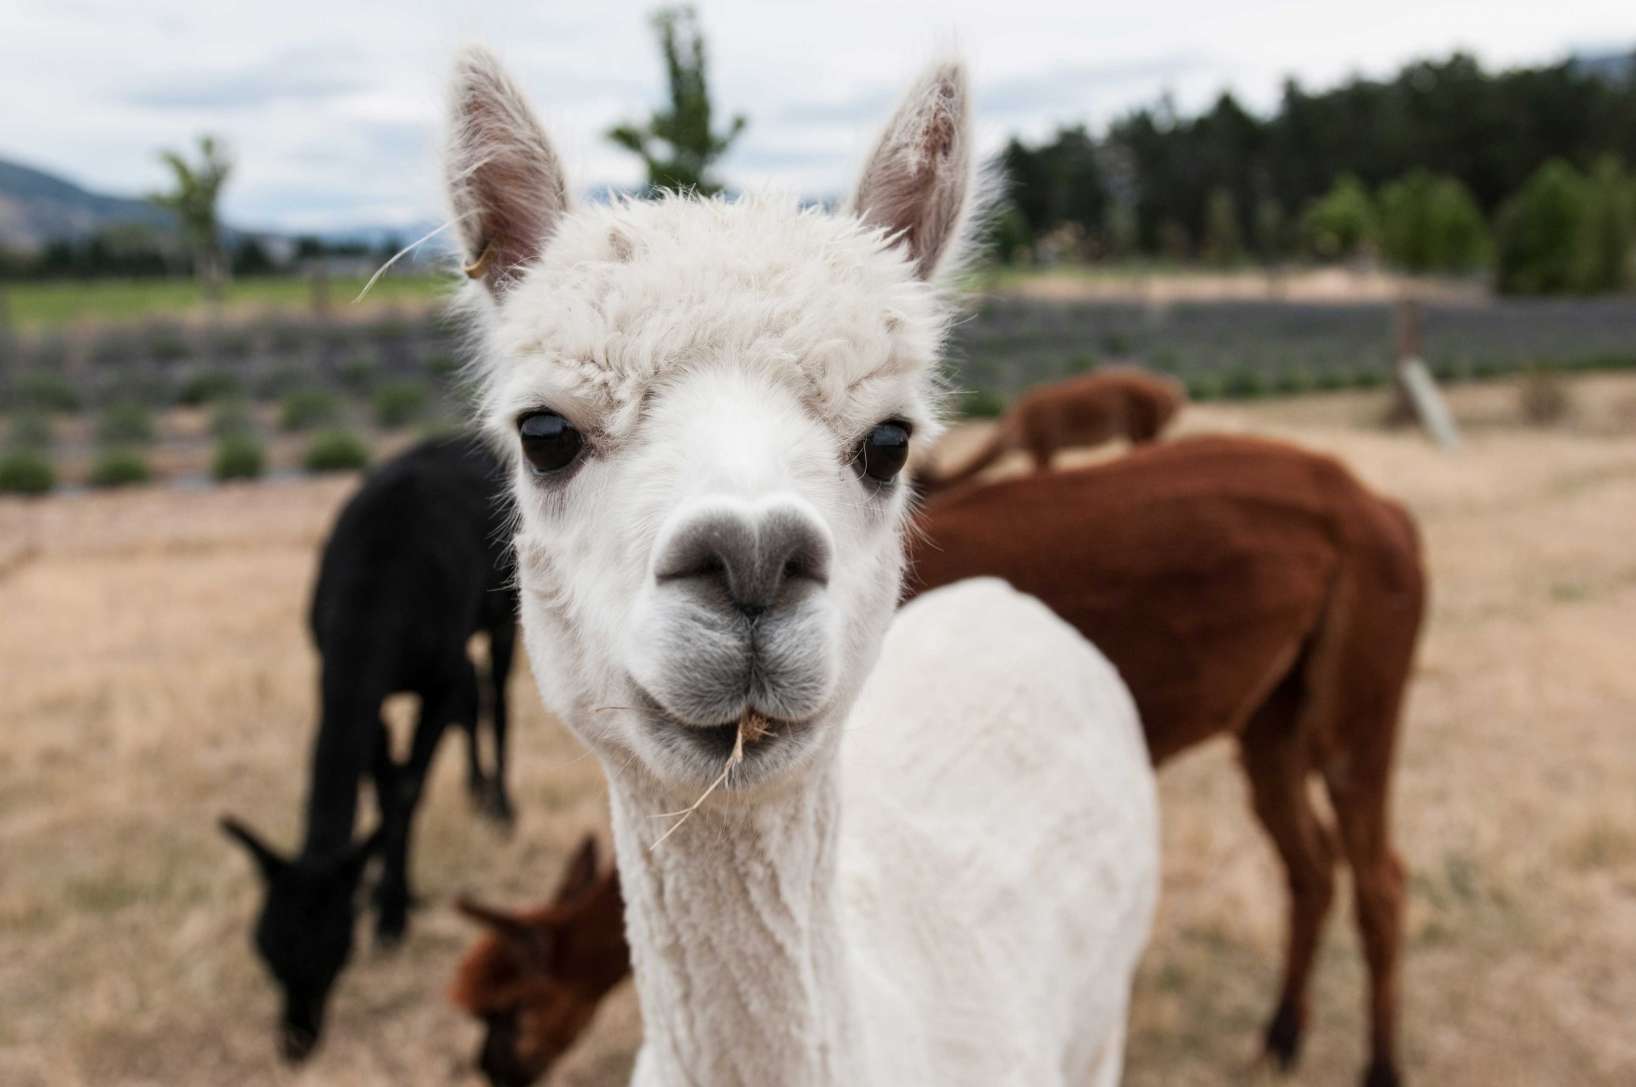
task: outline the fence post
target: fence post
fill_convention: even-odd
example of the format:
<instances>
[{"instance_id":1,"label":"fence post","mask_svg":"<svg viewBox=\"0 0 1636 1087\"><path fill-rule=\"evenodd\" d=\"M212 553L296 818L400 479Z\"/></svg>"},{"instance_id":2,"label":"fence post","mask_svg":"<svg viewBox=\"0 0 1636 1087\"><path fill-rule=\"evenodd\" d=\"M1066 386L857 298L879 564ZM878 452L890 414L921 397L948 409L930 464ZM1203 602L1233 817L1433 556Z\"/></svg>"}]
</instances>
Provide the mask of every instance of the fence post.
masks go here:
<instances>
[{"instance_id":1,"label":"fence post","mask_svg":"<svg viewBox=\"0 0 1636 1087\"><path fill-rule=\"evenodd\" d=\"M1415 298L1405 297L1399 301L1397 312L1397 347L1395 367L1395 396L1400 406L1405 407L1440 447L1446 450L1459 449L1461 442L1455 423L1422 356L1421 306Z\"/></svg>"}]
</instances>

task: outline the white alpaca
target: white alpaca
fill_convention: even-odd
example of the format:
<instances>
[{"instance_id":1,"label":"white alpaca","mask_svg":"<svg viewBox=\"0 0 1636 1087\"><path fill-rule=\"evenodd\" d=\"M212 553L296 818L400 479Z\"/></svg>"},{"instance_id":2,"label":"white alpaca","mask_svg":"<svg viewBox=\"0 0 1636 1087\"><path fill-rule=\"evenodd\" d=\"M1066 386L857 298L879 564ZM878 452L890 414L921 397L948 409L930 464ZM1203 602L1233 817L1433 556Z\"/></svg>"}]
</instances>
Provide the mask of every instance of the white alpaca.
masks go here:
<instances>
[{"instance_id":1,"label":"white alpaca","mask_svg":"<svg viewBox=\"0 0 1636 1087\"><path fill-rule=\"evenodd\" d=\"M544 700L597 754L606 772L645 1037L634 1081L644 1085L1086 1084L1118 1081L1128 990L1156 896L1156 818L1151 774L1130 698L1107 662L1041 605L993 581L927 594L892 620L902 575L907 441L935 435L935 365L950 312L933 276L955 264L971 201L966 89L958 66L936 66L913 90L872 155L851 209L835 215L764 197L731 202L681 198L570 210L559 162L519 94L486 53L468 51L456 72L448 177L482 324L486 425L514 462L523 627ZM772 724L692 819L655 851L668 820L719 779L746 722Z\"/></svg>"}]
</instances>

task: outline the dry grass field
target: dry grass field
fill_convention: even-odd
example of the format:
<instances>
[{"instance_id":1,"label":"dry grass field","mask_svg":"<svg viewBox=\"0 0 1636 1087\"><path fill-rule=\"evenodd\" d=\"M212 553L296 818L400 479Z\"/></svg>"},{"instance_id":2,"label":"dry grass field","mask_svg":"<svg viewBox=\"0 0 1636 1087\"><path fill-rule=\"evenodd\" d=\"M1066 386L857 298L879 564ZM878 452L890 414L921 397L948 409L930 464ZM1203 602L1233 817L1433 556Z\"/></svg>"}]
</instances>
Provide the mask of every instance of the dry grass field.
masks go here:
<instances>
[{"instance_id":1,"label":"dry grass field","mask_svg":"<svg viewBox=\"0 0 1636 1087\"><path fill-rule=\"evenodd\" d=\"M458 747L446 749L421 818L414 874L426 902L402 951L381 955L365 939L334 1000L327 1043L308 1066L292 1074L273 1059L274 996L247 943L257 887L249 865L214 829L219 812L243 813L284 844L294 843L314 706L315 664L303 624L316 547L351 479L0 501L0 1084L469 1084L476 1030L444 1002L448 974L472 933L447 905L463 889L519 904L542 895L579 834L605 825L599 770L542 710L524 665L515 677L514 780L521 821L509 839L474 818L464 798ZM1513 387L1465 386L1452 396L1469 441L1461 454L1441 455L1411 433L1378 430L1380 393L1193 410L1184 429L1276 433L1343 456L1371 483L1409 502L1424 526L1435 600L1407 710L1394 824L1412 873L1403 1003L1405 1067L1414 1085L1636 1084L1636 465L1636 380L1594 377L1576 383L1577 415L1551 430L1519 425ZM1252 821L1230 746L1218 742L1181 757L1163 775L1165 874L1162 908L1136 993L1126 1082L1140 1086L1274 1082L1251 1061L1275 991L1283 928L1279 869ZM1294 1084L1349 1084L1362 1066L1362 970L1343 894L1321 953L1307 1055ZM624 1082L641 1025L627 984L552 1082L580 1087Z\"/></svg>"}]
</instances>

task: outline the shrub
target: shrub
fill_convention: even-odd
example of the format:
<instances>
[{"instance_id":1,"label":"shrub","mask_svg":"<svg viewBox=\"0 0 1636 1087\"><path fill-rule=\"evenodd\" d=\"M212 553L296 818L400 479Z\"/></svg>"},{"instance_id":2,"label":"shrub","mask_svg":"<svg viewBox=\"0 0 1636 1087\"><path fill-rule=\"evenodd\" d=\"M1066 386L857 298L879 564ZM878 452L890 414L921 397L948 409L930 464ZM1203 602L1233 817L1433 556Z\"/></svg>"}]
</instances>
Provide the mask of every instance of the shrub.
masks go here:
<instances>
[{"instance_id":1,"label":"shrub","mask_svg":"<svg viewBox=\"0 0 1636 1087\"><path fill-rule=\"evenodd\" d=\"M959 399L959 414L964 418L994 418L1003 414L1006 406L1004 398L994 391L985 389L970 389L962 392Z\"/></svg>"},{"instance_id":2,"label":"shrub","mask_svg":"<svg viewBox=\"0 0 1636 1087\"><path fill-rule=\"evenodd\" d=\"M42 494L51 490L55 483L54 469L49 459L39 452L31 450L16 450L0 455L0 493L32 495Z\"/></svg>"},{"instance_id":3,"label":"shrub","mask_svg":"<svg viewBox=\"0 0 1636 1087\"><path fill-rule=\"evenodd\" d=\"M1356 177L1349 174L1340 176L1324 196L1309 204L1302 218L1302 235L1309 249L1320 259L1332 260L1353 256L1374 245L1379 233L1378 215L1368 192Z\"/></svg>"},{"instance_id":4,"label":"shrub","mask_svg":"<svg viewBox=\"0 0 1636 1087\"><path fill-rule=\"evenodd\" d=\"M231 399L219 402L212 411L209 426L211 435L219 439L233 435L251 433L254 429L254 420L249 403L241 399Z\"/></svg>"},{"instance_id":5,"label":"shrub","mask_svg":"<svg viewBox=\"0 0 1636 1087\"><path fill-rule=\"evenodd\" d=\"M1229 373L1224 380L1222 390L1225 397L1229 399L1253 399L1266 395L1268 388L1267 381L1261 372L1253 367L1246 366L1237 369Z\"/></svg>"},{"instance_id":6,"label":"shrub","mask_svg":"<svg viewBox=\"0 0 1636 1087\"><path fill-rule=\"evenodd\" d=\"M1293 367L1280 370L1271 383L1272 392L1281 395L1298 395L1310 391L1314 386L1314 378L1310 371L1302 367Z\"/></svg>"},{"instance_id":7,"label":"shrub","mask_svg":"<svg viewBox=\"0 0 1636 1087\"><path fill-rule=\"evenodd\" d=\"M82 402L77 389L64 375L50 372L36 371L24 374L17 381L15 389L19 405L54 412L72 413L81 410Z\"/></svg>"},{"instance_id":8,"label":"shrub","mask_svg":"<svg viewBox=\"0 0 1636 1087\"><path fill-rule=\"evenodd\" d=\"M1347 388L1352 382L1351 374L1346 368L1330 366L1319 371L1315 379L1315 388L1321 391L1335 391Z\"/></svg>"},{"instance_id":9,"label":"shrub","mask_svg":"<svg viewBox=\"0 0 1636 1087\"><path fill-rule=\"evenodd\" d=\"M374 415L379 426L386 429L398 429L419 418L424 414L427 404L426 390L420 383L411 381L398 381L383 386L374 394L373 403Z\"/></svg>"},{"instance_id":10,"label":"shrub","mask_svg":"<svg viewBox=\"0 0 1636 1087\"><path fill-rule=\"evenodd\" d=\"M377 380L378 368L373 360L366 356L355 356L341 363L338 369L338 377L343 387L355 393L367 392Z\"/></svg>"},{"instance_id":11,"label":"shrub","mask_svg":"<svg viewBox=\"0 0 1636 1087\"><path fill-rule=\"evenodd\" d=\"M1388 261L1411 272L1466 272L1483 265L1489 245L1487 227L1475 201L1460 180L1417 170L1383 187L1379 199L1383 251Z\"/></svg>"},{"instance_id":12,"label":"shrub","mask_svg":"<svg viewBox=\"0 0 1636 1087\"><path fill-rule=\"evenodd\" d=\"M427 357L424 366L428 374L441 381L446 381L455 378L460 372L461 368L458 358L452 352L440 351L433 353Z\"/></svg>"},{"instance_id":13,"label":"shrub","mask_svg":"<svg viewBox=\"0 0 1636 1087\"><path fill-rule=\"evenodd\" d=\"M177 393L177 402L186 406L200 406L214 401L242 395L243 384L236 374L220 369L204 369L193 372L182 383Z\"/></svg>"},{"instance_id":14,"label":"shrub","mask_svg":"<svg viewBox=\"0 0 1636 1087\"><path fill-rule=\"evenodd\" d=\"M1584 209L1577 246L1574 283L1578 289L1590 293L1622 290L1630 281L1632 242L1636 232L1636 191L1631 188L1628 176L1617 159L1607 157L1598 162L1586 184Z\"/></svg>"},{"instance_id":15,"label":"shrub","mask_svg":"<svg viewBox=\"0 0 1636 1087\"><path fill-rule=\"evenodd\" d=\"M212 464L212 475L218 480L255 478L261 475L264 469L264 451L261 442L246 430L223 435L217 443Z\"/></svg>"},{"instance_id":16,"label":"shrub","mask_svg":"<svg viewBox=\"0 0 1636 1087\"><path fill-rule=\"evenodd\" d=\"M367 466L369 459L367 447L356 435L346 430L336 429L319 433L313 437L306 450L303 462L307 472L323 472L353 470Z\"/></svg>"},{"instance_id":17,"label":"shrub","mask_svg":"<svg viewBox=\"0 0 1636 1087\"><path fill-rule=\"evenodd\" d=\"M1230 266L1240 259L1242 248L1242 237L1237 206L1232 193L1228 188L1218 186L1210 191L1207 199L1204 244L1204 256L1213 263L1222 266Z\"/></svg>"},{"instance_id":18,"label":"shrub","mask_svg":"<svg viewBox=\"0 0 1636 1087\"><path fill-rule=\"evenodd\" d=\"M92 487L107 488L146 483L151 477L146 460L137 451L116 448L104 451L93 464L88 481Z\"/></svg>"},{"instance_id":19,"label":"shrub","mask_svg":"<svg viewBox=\"0 0 1636 1087\"><path fill-rule=\"evenodd\" d=\"M144 445L152 442L156 433L150 410L138 402L122 401L106 407L96 422L95 437L100 444L112 446Z\"/></svg>"},{"instance_id":20,"label":"shrub","mask_svg":"<svg viewBox=\"0 0 1636 1087\"><path fill-rule=\"evenodd\" d=\"M181 329L170 327L155 328L149 333L147 346L149 355L158 361L165 362L177 361L189 357L193 354L193 345Z\"/></svg>"},{"instance_id":21,"label":"shrub","mask_svg":"<svg viewBox=\"0 0 1636 1087\"><path fill-rule=\"evenodd\" d=\"M1524 421L1533 426L1549 426L1560 422L1572 412L1572 402L1568 388L1561 376L1543 368L1531 368L1523 377L1519 387L1519 409Z\"/></svg>"},{"instance_id":22,"label":"shrub","mask_svg":"<svg viewBox=\"0 0 1636 1087\"><path fill-rule=\"evenodd\" d=\"M1205 372L1191 373L1184 379L1189 399L1195 402L1206 402L1221 399L1223 394L1223 383L1218 375Z\"/></svg>"},{"instance_id":23,"label":"shrub","mask_svg":"<svg viewBox=\"0 0 1636 1087\"><path fill-rule=\"evenodd\" d=\"M1553 160L1538 168L1521 190L1501 207L1496 228L1496 277L1498 289L1503 293L1522 294L1560 293L1575 288L1580 273L1578 251L1587 218L1587 181L1575 168L1562 160Z\"/></svg>"},{"instance_id":24,"label":"shrub","mask_svg":"<svg viewBox=\"0 0 1636 1087\"><path fill-rule=\"evenodd\" d=\"M22 410L13 414L8 431L8 447L14 451L44 452L50 449L53 441L52 422L49 414L36 410Z\"/></svg>"},{"instance_id":25,"label":"shrub","mask_svg":"<svg viewBox=\"0 0 1636 1087\"><path fill-rule=\"evenodd\" d=\"M283 399L280 409L280 428L286 431L301 431L336 422L342 413L339 399L332 393L321 389L307 388L290 391Z\"/></svg>"},{"instance_id":26,"label":"shrub","mask_svg":"<svg viewBox=\"0 0 1636 1087\"><path fill-rule=\"evenodd\" d=\"M250 334L241 330L220 332L211 340L210 349L212 356L224 361L237 361L249 357L253 346L253 340Z\"/></svg>"},{"instance_id":27,"label":"shrub","mask_svg":"<svg viewBox=\"0 0 1636 1087\"><path fill-rule=\"evenodd\" d=\"M279 399L302 388L307 380L307 375L302 369L286 366L277 366L266 371L256 382L256 395L264 399Z\"/></svg>"}]
</instances>

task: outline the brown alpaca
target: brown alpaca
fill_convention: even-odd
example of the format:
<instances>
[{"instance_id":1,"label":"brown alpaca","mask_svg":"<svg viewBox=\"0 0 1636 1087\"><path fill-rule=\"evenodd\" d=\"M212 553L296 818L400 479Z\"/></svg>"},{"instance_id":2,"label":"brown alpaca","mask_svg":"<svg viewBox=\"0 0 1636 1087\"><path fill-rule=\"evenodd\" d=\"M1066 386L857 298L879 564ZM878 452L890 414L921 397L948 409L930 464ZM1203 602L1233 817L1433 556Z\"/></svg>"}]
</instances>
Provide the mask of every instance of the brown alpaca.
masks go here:
<instances>
[{"instance_id":1,"label":"brown alpaca","mask_svg":"<svg viewBox=\"0 0 1636 1087\"><path fill-rule=\"evenodd\" d=\"M595 838L588 835L579 847L550 903L538 909L511 913L462 899L458 908L490 929L463 959L449 994L453 1003L485 1022L487 1031L479 1053L479 1067L496 1087L523 1087L538 1080L588 1026L601 1000L631 971L624 931L624 908L615 867L600 871Z\"/></svg>"},{"instance_id":2,"label":"brown alpaca","mask_svg":"<svg viewBox=\"0 0 1636 1087\"><path fill-rule=\"evenodd\" d=\"M1267 1051L1287 1067L1297 1056L1306 1017L1306 988L1320 932L1331 902L1337 854L1353 869L1357 917L1370 974L1372 1045L1367 1085L1396 1084L1395 996L1403 910L1403 870L1389 840L1389 786L1401 703L1424 608L1425 587L1416 529L1403 508L1368 491L1336 461L1276 442L1215 436L1148 446L1114 462L1075 471L1030 476L949 492L924 508L911 554L910 595L978 574L998 576L1047 603L1110 657L1133 692L1155 764L1213 734L1235 733L1258 815L1286 866L1290 896L1289 935L1282 995L1266 1034ZM1339 836L1315 812L1307 789L1313 775L1321 776L1335 814Z\"/></svg>"},{"instance_id":3,"label":"brown alpaca","mask_svg":"<svg viewBox=\"0 0 1636 1087\"><path fill-rule=\"evenodd\" d=\"M1186 401L1186 392L1176 381L1134 369L1113 369L1029 389L1010 406L981 448L960 467L947 473L927 472L918 482L924 492L941 491L973 477L1015 449L1031 455L1037 472L1048 470L1055 454L1062 449L1094 446L1122 437L1137 445L1151 442L1159 435Z\"/></svg>"},{"instance_id":4,"label":"brown alpaca","mask_svg":"<svg viewBox=\"0 0 1636 1087\"><path fill-rule=\"evenodd\" d=\"M1153 446L1106 465L965 488L933 501L922 513L911 547L910 594L972 576L995 575L1040 598L1090 638L1115 663L1135 696L1155 763L1217 733L1237 733L1256 808L1286 866L1291 899L1286 970L1279 1006L1267 1029L1267 1050L1286 1066L1296 1058L1306 1017L1306 987L1320 930L1332 901L1334 861L1343 853L1355 873L1358 918L1372 977L1373 1053L1367 1082L1373 1087L1396 1083L1394 998L1402 911L1402 871L1388 838L1388 790L1398 714L1424 605L1423 575L1414 525L1399 506L1369 493L1337 462L1284 444L1245 438L1199 438ZM505 998L461 1000L467 1009L500 1008L515 1021L532 1000L543 1010L555 985L590 994L547 959L512 955L506 969L535 974L532 986L507 973L498 985L465 981L468 991L505 990ZM1313 773L1322 773L1339 823L1339 838L1314 812L1306 787ZM601 897L614 929L619 910L615 885ZM479 978L478 947L461 976ZM587 1023L594 1001L563 1021Z\"/></svg>"}]
</instances>

